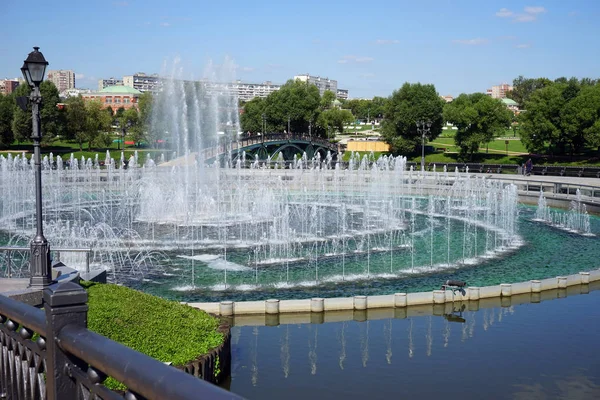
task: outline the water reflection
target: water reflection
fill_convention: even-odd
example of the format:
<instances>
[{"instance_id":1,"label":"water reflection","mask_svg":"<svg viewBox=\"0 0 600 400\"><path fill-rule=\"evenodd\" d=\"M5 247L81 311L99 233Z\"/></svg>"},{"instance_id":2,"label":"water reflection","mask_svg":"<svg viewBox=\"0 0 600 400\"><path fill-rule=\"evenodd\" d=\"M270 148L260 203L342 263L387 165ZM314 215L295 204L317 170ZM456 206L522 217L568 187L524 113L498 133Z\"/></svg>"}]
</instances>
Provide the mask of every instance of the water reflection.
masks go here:
<instances>
[{"instance_id":1,"label":"water reflection","mask_svg":"<svg viewBox=\"0 0 600 400\"><path fill-rule=\"evenodd\" d=\"M286 324L282 314L280 326L242 326L233 328L233 364L231 390L249 398L330 398L338 395L347 398L379 397L372 392L383 395L399 394L397 383L400 376L408 385L402 385L402 394L428 397L442 393L442 387L455 379L461 382L461 396L444 393L445 398L586 398L599 397L600 351L595 345L595 334L600 328L600 292L593 291L587 296L570 296L563 299L536 304L478 309L472 305L456 303L433 316L421 311L379 310L368 315L380 316L388 312L397 318L367 319L362 315L356 320L344 320L344 315L310 317L318 324L302 323ZM363 384L377 381L376 385L368 391ZM405 355L392 363L394 352ZM322 323L323 319L337 321Z\"/></svg>"}]
</instances>

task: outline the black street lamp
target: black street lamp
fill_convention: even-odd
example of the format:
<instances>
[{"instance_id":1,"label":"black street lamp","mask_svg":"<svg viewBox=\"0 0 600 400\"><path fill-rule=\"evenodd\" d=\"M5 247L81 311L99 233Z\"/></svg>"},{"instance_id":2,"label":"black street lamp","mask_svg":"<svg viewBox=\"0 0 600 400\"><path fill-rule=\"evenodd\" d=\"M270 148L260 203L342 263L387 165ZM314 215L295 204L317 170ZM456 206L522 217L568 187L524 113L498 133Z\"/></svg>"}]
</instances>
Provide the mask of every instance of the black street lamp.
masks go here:
<instances>
[{"instance_id":1,"label":"black street lamp","mask_svg":"<svg viewBox=\"0 0 600 400\"><path fill-rule=\"evenodd\" d=\"M422 148L421 166L421 170L423 173L425 169L425 165L424 146L425 136L430 133L430 131L432 123L431 121L425 121L421 120L416 122L417 130L417 132L421 134L422 138L422 143L421 150Z\"/></svg>"},{"instance_id":2,"label":"black street lamp","mask_svg":"<svg viewBox=\"0 0 600 400\"><path fill-rule=\"evenodd\" d=\"M263 129L262 136L262 140L261 140L264 144L264 137L266 133L266 114L264 113L262 115Z\"/></svg>"},{"instance_id":3,"label":"black street lamp","mask_svg":"<svg viewBox=\"0 0 600 400\"><path fill-rule=\"evenodd\" d=\"M38 289L42 289L48 286L52 282L51 273L50 247L46 239L43 234L42 219L42 196L41 165L40 144L42 135L40 124L40 115L39 106L42 102L42 98L39 87L44 78L46 68L48 64L38 47L34 47L34 51L28 55L21 69L23 76L32 90L29 97L32 107L32 137L34 144L35 183L36 197L36 234L30 244L31 253L30 260L30 287Z\"/></svg>"}]
</instances>

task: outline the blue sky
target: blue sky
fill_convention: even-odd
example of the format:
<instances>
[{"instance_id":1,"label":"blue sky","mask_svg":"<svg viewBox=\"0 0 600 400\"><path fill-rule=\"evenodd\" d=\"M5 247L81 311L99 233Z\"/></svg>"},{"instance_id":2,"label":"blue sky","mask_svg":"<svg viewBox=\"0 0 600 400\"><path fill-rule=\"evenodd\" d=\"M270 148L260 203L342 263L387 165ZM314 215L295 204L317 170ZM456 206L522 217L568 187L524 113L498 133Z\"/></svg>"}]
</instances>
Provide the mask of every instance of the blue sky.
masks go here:
<instances>
[{"instance_id":1,"label":"blue sky","mask_svg":"<svg viewBox=\"0 0 600 400\"><path fill-rule=\"evenodd\" d=\"M405 82L434 83L440 95L482 91L494 84L509 82L518 75L555 78L561 76L600 77L600 1L432 0L359 1L349 0L259 1L145 0L59 1L33 0L24 3L16 0L3 0L3 17L0 26L0 78L18 76L23 60L34 45L40 46L52 69L73 69L77 74L77 87L97 88L97 78L120 77L139 71L162 74L175 57L180 57L185 77L201 76L210 59L218 64L230 56L237 66L236 77L244 81L259 82L268 80L281 84L297 74L308 73L337 79L339 87L349 89L351 97L387 96ZM36 11L24 11L26 3Z\"/></svg>"}]
</instances>

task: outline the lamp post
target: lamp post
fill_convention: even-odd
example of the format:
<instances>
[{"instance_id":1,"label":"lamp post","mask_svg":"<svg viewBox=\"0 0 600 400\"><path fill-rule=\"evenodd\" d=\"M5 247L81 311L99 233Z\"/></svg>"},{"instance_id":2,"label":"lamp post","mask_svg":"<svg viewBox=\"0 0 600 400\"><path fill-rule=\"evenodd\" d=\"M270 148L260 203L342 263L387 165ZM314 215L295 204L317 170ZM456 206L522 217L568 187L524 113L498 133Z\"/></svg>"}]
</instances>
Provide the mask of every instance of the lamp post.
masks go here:
<instances>
[{"instance_id":1,"label":"lamp post","mask_svg":"<svg viewBox=\"0 0 600 400\"><path fill-rule=\"evenodd\" d=\"M287 123L288 121L287 128L287 134L290 135L290 128L291 122L291 118L292 117L288 116L288 120Z\"/></svg>"},{"instance_id":2,"label":"lamp post","mask_svg":"<svg viewBox=\"0 0 600 400\"><path fill-rule=\"evenodd\" d=\"M417 132L421 134L422 138L422 144L421 148L422 152L421 163L421 171L424 172L425 168L424 144L426 134L429 134L431 128L432 122L430 121L425 121L421 120L416 122L417 130Z\"/></svg>"},{"instance_id":3,"label":"lamp post","mask_svg":"<svg viewBox=\"0 0 600 400\"><path fill-rule=\"evenodd\" d=\"M34 51L28 55L21 69L24 77L32 90L29 97L32 107L32 135L34 150L36 205L36 234L30 244L31 251L30 262L30 287L38 289L43 289L52 282L51 273L50 247L46 239L43 234L42 217L42 196L41 165L40 144L42 135L40 125L40 113L39 109L42 99L39 87L44 78L45 70L48 64L38 47L34 47Z\"/></svg>"},{"instance_id":4,"label":"lamp post","mask_svg":"<svg viewBox=\"0 0 600 400\"><path fill-rule=\"evenodd\" d=\"M264 137L266 133L266 114L264 113L262 114L263 130L261 140L264 144Z\"/></svg>"}]
</instances>

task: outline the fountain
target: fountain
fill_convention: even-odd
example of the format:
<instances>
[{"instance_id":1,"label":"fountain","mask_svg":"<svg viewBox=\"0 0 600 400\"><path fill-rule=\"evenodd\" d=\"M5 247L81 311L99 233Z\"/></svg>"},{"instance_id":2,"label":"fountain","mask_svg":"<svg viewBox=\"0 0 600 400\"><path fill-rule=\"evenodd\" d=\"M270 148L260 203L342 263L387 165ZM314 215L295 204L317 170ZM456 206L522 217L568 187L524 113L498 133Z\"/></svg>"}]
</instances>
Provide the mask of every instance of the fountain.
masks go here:
<instances>
[{"instance_id":1,"label":"fountain","mask_svg":"<svg viewBox=\"0 0 600 400\"><path fill-rule=\"evenodd\" d=\"M179 80L177 66L172 79L155 101L151 137L169 132L173 153L145 157L105 154L103 167L98 160L48 155L43 160L44 221L45 233L53 247L84 247L92 249L91 266L110 268L112 280L170 297L190 299L216 299L225 296L256 298L277 291L280 297L306 297L306 293L332 295L359 288L394 290L427 277L463 271L514 255L525 241L520 232L517 187L456 171L424 173L407 168L407 158L387 156L379 158L353 155L348 163L336 162L332 156L295 155L293 162L285 162L281 153L270 160L247 160L244 154L237 156L231 151L240 131L236 99L217 91L212 85ZM0 243L25 246L34 229L33 166L25 156L0 155ZM227 150L223 158L208 164L202 155L215 146ZM208 77L224 80L227 72L218 77L209 68Z\"/></svg>"}]
</instances>

